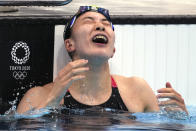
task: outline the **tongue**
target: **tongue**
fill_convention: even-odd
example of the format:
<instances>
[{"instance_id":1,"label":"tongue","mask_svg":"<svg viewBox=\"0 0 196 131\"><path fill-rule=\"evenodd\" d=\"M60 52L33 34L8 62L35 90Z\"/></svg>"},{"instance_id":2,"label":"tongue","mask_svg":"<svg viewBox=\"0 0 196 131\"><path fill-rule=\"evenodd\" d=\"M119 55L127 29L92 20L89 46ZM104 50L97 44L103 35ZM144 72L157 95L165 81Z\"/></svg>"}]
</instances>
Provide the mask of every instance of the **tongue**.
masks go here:
<instances>
[{"instance_id":1,"label":"tongue","mask_svg":"<svg viewBox=\"0 0 196 131\"><path fill-rule=\"evenodd\" d=\"M105 43L104 39L100 38L96 38L98 39L93 40L93 42L98 43L100 43L105 44Z\"/></svg>"}]
</instances>

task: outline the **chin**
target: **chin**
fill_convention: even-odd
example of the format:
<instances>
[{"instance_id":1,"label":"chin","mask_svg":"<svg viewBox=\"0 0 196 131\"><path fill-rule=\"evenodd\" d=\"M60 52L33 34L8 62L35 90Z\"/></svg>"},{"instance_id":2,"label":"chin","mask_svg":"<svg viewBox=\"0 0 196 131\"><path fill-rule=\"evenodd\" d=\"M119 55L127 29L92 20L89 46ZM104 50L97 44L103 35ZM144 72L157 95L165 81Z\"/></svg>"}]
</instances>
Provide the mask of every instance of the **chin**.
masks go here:
<instances>
[{"instance_id":1,"label":"chin","mask_svg":"<svg viewBox=\"0 0 196 131\"><path fill-rule=\"evenodd\" d=\"M99 62L104 61L106 61L110 59L111 57L107 55L103 55L102 53L102 55L98 54L97 55L93 54L94 55L89 55L88 58L89 60L94 61L101 61Z\"/></svg>"},{"instance_id":2,"label":"chin","mask_svg":"<svg viewBox=\"0 0 196 131\"><path fill-rule=\"evenodd\" d=\"M95 50L87 50L80 54L79 53L80 58L89 59L94 59L107 60L112 57L113 53L113 52L105 50L101 49L103 50L99 50L93 49Z\"/></svg>"}]
</instances>

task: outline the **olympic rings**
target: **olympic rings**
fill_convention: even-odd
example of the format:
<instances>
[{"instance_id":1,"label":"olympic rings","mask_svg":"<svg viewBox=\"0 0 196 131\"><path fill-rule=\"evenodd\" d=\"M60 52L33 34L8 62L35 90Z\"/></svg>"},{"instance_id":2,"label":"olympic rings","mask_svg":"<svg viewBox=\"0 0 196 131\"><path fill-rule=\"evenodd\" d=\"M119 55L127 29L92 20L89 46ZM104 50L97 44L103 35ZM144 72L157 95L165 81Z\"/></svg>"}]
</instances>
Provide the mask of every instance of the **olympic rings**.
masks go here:
<instances>
[{"instance_id":1,"label":"olympic rings","mask_svg":"<svg viewBox=\"0 0 196 131\"><path fill-rule=\"evenodd\" d=\"M27 76L27 72L25 71L17 71L19 72L15 71L13 73L13 77L18 80L20 80L18 79L22 80Z\"/></svg>"}]
</instances>

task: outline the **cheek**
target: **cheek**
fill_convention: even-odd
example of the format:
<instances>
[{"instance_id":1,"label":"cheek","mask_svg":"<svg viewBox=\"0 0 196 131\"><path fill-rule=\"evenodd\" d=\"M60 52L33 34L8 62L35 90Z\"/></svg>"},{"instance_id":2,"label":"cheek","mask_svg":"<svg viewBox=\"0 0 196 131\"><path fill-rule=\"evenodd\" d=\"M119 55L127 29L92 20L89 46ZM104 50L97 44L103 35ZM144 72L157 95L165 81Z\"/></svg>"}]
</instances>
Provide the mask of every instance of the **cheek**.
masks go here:
<instances>
[{"instance_id":1,"label":"cheek","mask_svg":"<svg viewBox=\"0 0 196 131\"><path fill-rule=\"evenodd\" d=\"M84 42L85 44L85 38L84 40L85 36L85 35L79 32L75 32L73 35L73 37L72 37L74 42L76 46L76 49L79 45L79 47L83 45Z\"/></svg>"},{"instance_id":2,"label":"cheek","mask_svg":"<svg viewBox=\"0 0 196 131\"><path fill-rule=\"evenodd\" d=\"M116 34L112 33L111 38L111 43L113 44L113 48L114 48L115 40L115 35Z\"/></svg>"},{"instance_id":3,"label":"cheek","mask_svg":"<svg viewBox=\"0 0 196 131\"><path fill-rule=\"evenodd\" d=\"M80 42L85 41L86 41L89 35L88 36L89 32L89 30L90 26L89 28L86 26L80 26L78 29L77 26L74 30L73 34L72 32L73 38L75 41L76 42L82 43Z\"/></svg>"},{"instance_id":4,"label":"cheek","mask_svg":"<svg viewBox=\"0 0 196 131\"><path fill-rule=\"evenodd\" d=\"M112 34L113 42L115 42L115 35L114 31L112 31L113 33Z\"/></svg>"}]
</instances>

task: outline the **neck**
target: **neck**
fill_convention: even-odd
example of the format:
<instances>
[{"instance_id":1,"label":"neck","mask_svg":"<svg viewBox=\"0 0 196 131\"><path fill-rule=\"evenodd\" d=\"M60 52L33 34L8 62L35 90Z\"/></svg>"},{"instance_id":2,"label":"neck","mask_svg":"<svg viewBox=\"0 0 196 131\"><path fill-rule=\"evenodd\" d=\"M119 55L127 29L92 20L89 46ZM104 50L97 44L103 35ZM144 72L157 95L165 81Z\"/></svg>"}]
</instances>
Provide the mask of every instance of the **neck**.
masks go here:
<instances>
[{"instance_id":1,"label":"neck","mask_svg":"<svg viewBox=\"0 0 196 131\"><path fill-rule=\"evenodd\" d=\"M92 96L95 97L100 95L105 92L109 91L111 87L111 81L109 69L109 65L108 62L98 63L89 61L88 65L86 66L89 66L89 71L84 74L87 77L81 80L75 81L72 85L70 89L70 91L72 91L80 93L82 95L88 96Z\"/></svg>"}]
</instances>

